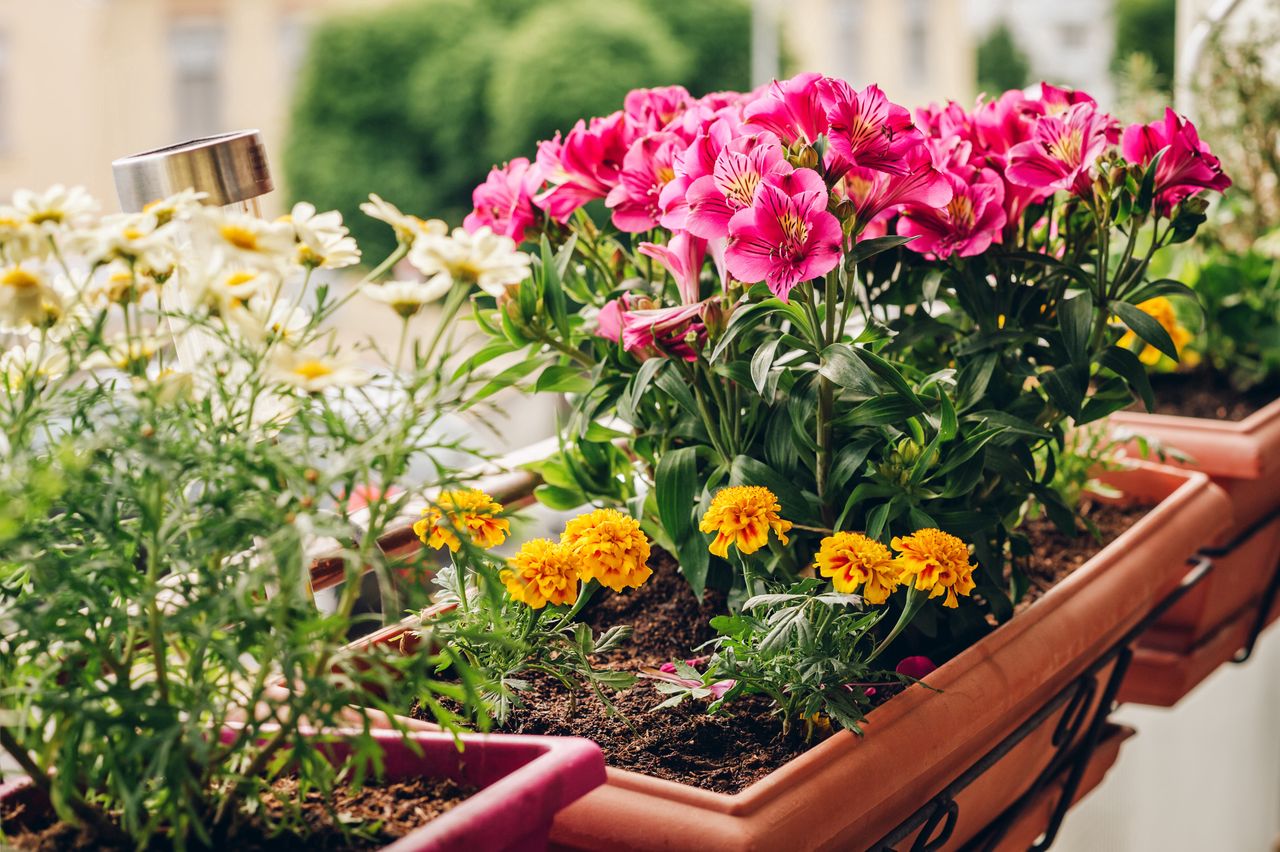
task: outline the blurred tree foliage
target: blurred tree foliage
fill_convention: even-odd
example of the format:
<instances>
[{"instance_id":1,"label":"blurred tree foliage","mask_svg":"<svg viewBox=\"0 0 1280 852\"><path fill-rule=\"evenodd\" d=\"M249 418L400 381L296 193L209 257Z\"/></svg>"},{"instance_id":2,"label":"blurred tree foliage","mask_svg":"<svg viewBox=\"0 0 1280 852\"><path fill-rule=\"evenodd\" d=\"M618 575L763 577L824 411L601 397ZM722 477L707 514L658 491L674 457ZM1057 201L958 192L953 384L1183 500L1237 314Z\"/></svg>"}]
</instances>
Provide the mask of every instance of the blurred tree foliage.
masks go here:
<instances>
[{"instance_id":1,"label":"blurred tree foliage","mask_svg":"<svg viewBox=\"0 0 1280 852\"><path fill-rule=\"evenodd\" d=\"M1153 63L1162 89L1171 91L1175 67L1176 15L1177 0L1118 0L1115 4L1116 38L1112 66L1116 70L1122 69L1132 54L1139 53L1147 55Z\"/></svg>"},{"instance_id":2,"label":"blurred tree foliage","mask_svg":"<svg viewBox=\"0 0 1280 852\"><path fill-rule=\"evenodd\" d=\"M1026 56L1017 44L1010 29L1002 20L984 37L977 50L977 74L979 90L995 96L1009 89L1022 88L1029 84L1030 65Z\"/></svg>"},{"instance_id":3,"label":"blurred tree foliage","mask_svg":"<svg viewBox=\"0 0 1280 852\"><path fill-rule=\"evenodd\" d=\"M750 11L746 0L408 0L385 8L331 18L316 28L299 78L284 164L290 196L341 210L369 257L391 250L391 231L357 213L358 204L372 191L419 215L439 216L456 225L470 208L470 192L492 165L516 156L534 156L536 141L569 129L578 118L613 112L631 88L681 83L697 96L715 90L745 88L749 82Z\"/></svg>"}]
</instances>

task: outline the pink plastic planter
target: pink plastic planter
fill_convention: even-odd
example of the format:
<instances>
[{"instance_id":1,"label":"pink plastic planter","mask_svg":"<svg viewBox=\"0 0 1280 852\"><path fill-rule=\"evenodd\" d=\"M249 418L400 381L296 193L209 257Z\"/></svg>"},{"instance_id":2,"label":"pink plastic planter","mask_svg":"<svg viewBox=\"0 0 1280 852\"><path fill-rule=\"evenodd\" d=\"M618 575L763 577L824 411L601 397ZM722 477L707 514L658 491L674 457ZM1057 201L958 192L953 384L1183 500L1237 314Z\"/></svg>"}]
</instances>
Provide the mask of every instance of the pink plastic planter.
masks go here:
<instances>
[{"instance_id":1,"label":"pink plastic planter","mask_svg":"<svg viewBox=\"0 0 1280 852\"><path fill-rule=\"evenodd\" d=\"M536 850L546 848L553 818L558 811L606 782L605 767L599 747L588 739L499 735L463 735L464 750L460 753L451 735L417 731L403 736L393 732L378 730L371 732L383 748L386 779L401 780L425 777L445 777L483 789L441 816L385 848L389 852L442 852L459 849L468 852L499 852L503 850ZM34 808L40 808L39 793L24 780L0 786L0 801L23 801ZM348 754L348 744L340 738L331 747L336 758ZM410 741L422 750L416 754Z\"/></svg>"},{"instance_id":2,"label":"pink plastic planter","mask_svg":"<svg viewBox=\"0 0 1280 852\"><path fill-rule=\"evenodd\" d=\"M1121 701L1172 706L1224 662L1233 657L1247 639L1257 605L1280 559L1280 517L1258 527L1227 555L1213 557L1213 573L1166 614L1142 640L1120 695ZM1111 423L1189 454L1194 461L1186 466L1205 472L1225 491L1232 504L1233 524L1216 537L1206 530L1200 547L1211 549L1232 542L1280 506L1280 400L1275 401L1240 422L1126 412L1112 415Z\"/></svg>"}]
</instances>

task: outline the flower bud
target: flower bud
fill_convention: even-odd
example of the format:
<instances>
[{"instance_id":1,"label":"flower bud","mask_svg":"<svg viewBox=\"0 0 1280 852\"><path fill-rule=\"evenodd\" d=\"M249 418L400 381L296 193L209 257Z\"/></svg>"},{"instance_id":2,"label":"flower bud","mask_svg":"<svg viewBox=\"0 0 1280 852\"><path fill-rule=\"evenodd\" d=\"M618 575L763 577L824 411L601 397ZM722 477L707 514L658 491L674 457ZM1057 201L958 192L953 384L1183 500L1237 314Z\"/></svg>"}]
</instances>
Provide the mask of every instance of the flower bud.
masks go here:
<instances>
[{"instance_id":1,"label":"flower bud","mask_svg":"<svg viewBox=\"0 0 1280 852\"><path fill-rule=\"evenodd\" d=\"M795 152L791 155L790 160L795 166L803 168L815 169L818 167L820 160L818 153L812 146L806 145Z\"/></svg>"}]
</instances>

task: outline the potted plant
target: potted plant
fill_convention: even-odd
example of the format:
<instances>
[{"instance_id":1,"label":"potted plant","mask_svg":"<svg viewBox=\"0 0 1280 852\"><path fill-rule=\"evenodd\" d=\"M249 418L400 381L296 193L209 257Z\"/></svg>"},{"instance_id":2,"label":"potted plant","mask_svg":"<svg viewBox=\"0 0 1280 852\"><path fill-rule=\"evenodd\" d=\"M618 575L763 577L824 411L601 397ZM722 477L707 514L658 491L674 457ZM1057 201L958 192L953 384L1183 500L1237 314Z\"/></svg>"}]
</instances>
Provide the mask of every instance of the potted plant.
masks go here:
<instances>
[{"instance_id":1,"label":"potted plant","mask_svg":"<svg viewBox=\"0 0 1280 852\"><path fill-rule=\"evenodd\" d=\"M750 95L723 93L696 100L679 88L632 92L623 109L540 145L538 162L513 161L478 187L466 230L415 245L409 256L425 269L500 239L536 244L531 277L476 297L474 316L494 340L456 369L459 378L513 352L524 358L490 377L476 397L516 384L573 398L562 451L537 466L540 498L554 506L606 505L569 522L560 540L525 545L509 565L489 555L489 526L502 512L485 494L441 494L418 525L424 543L454 550L454 567L439 578L452 612L379 635L381 646L410 632L461 655L488 682L490 712L507 731L571 730L598 738L612 764L610 784L561 815L554 840L586 848L873 844L1098 658L1177 584L1204 530L1227 522L1225 498L1203 476L1145 464L1119 474L1081 503L1098 448L1067 434L1151 393L1128 333L1176 356L1169 333L1136 305L1158 294L1187 295L1178 282L1146 280L1149 258L1194 233L1218 174L1187 176L1173 148L1126 160L1116 148L1121 128L1084 94L1054 88L921 112L916 122L873 86L858 91L839 80L804 74ZM1049 729L1023 743L985 787L970 788L959 843L1024 791L1049 760ZM858 788L874 776L877 788L832 817L821 790ZM734 760L686 748L732 734ZM685 770L630 752L626 743L647 742ZM659 683L668 705L652 714L655 690L631 684L637 676ZM581 206L602 198L612 226L597 224ZM1107 527L1106 548L1079 534L1082 523ZM640 529L674 558L651 553Z\"/></svg>"},{"instance_id":2,"label":"potted plant","mask_svg":"<svg viewBox=\"0 0 1280 852\"><path fill-rule=\"evenodd\" d=\"M388 809L385 799L372 801L372 808L384 808L380 816L388 821L379 830L383 837L408 824L408 832L384 848L405 852L464 848L484 851L545 849L554 813L605 781L604 764L598 747L583 739L450 734L417 732L375 731L371 736L378 749L382 783L399 785ZM6 829L10 835L35 834L57 818L43 791L27 779L0 785L0 813L6 814ZM339 766L350 762L362 733L337 731L313 735L325 757ZM427 823L410 810L416 808L439 810ZM232 743L240 732L235 727L224 729L223 742ZM361 814L357 797L343 804ZM374 768L366 765L361 771L372 775Z\"/></svg>"},{"instance_id":3,"label":"potted plant","mask_svg":"<svg viewBox=\"0 0 1280 852\"><path fill-rule=\"evenodd\" d=\"M467 682L441 683L436 670L467 671L445 648L370 669L346 647L363 569L385 576L388 562L378 546L406 504L423 496L406 472L424 454L434 457L443 482L453 476L434 425L467 388L442 376L431 342L410 351L407 319L433 297L461 303L467 290L442 272L432 284L377 283L378 271L341 296L311 279L318 270L351 266L360 255L338 216L300 204L278 222L201 205L195 192L159 200L142 213L99 218L84 192L56 187L43 194L19 192L4 210L0 304L12 343L3 356L0 408L5 457L0 488L0 747L30 780L0 801L6 831L19 799L44 801L49 834L72 848L221 848L240 842L269 846L272 838L380 846L417 830L424 814L461 796L429 785L402 787L404 811L386 831L379 827L388 784L424 769L449 774L501 791L473 799L409 847L425 848L462 829L489 847L524 846L546 827L553 811L600 780L595 746L407 736L396 714L412 696L440 693L462 712L481 698ZM345 353L333 343L329 318L347 298L372 298L402 317L400 345ZM307 577L314 554L335 548L343 587L331 612L317 609ZM496 796L509 807L514 786L527 811L502 823L484 822ZM358 518L347 499L360 485L398 484L371 492ZM454 716L438 703L433 721L453 729ZM426 233L429 224L404 219L404 227Z\"/></svg>"},{"instance_id":4,"label":"potted plant","mask_svg":"<svg viewBox=\"0 0 1280 852\"><path fill-rule=\"evenodd\" d=\"M1204 539L1216 563L1213 575L1160 621L1146 638L1125 691L1125 699L1170 706L1251 640L1251 634L1276 615L1259 612L1280 561L1280 497L1271 483L1280 464L1280 372L1275 343L1280 332L1280 294L1273 227L1279 203L1267 163L1278 143L1277 129L1260 116L1280 100L1280 92L1266 67L1266 52L1276 35L1276 21L1267 17L1253 32L1215 39L1207 53L1200 110L1206 135L1236 182L1211 213L1211 239L1182 250L1182 277L1194 288L1202 311L1175 312L1170 304L1156 302L1148 307L1184 340L1190 357L1177 367L1153 352L1144 353L1152 368L1158 406L1154 413L1127 411L1112 416L1117 430L1156 439L1187 454L1191 465L1211 475L1232 499L1234 524L1216 539ZM1150 131L1159 134L1168 117Z\"/></svg>"}]
</instances>

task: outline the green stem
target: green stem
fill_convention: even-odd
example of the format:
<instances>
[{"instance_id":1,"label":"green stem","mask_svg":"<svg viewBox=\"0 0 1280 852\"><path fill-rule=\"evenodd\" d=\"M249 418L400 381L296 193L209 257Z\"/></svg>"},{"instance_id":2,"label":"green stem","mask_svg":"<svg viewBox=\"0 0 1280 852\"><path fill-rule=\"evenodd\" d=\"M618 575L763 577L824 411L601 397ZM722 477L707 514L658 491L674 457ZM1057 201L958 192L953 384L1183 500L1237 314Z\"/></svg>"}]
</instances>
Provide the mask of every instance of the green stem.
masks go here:
<instances>
[{"instance_id":1,"label":"green stem","mask_svg":"<svg viewBox=\"0 0 1280 852\"><path fill-rule=\"evenodd\" d=\"M864 662L868 665L879 656L908 625L914 618L927 599L915 586L909 586L907 598L899 618L890 632L873 650Z\"/></svg>"},{"instance_id":2,"label":"green stem","mask_svg":"<svg viewBox=\"0 0 1280 852\"><path fill-rule=\"evenodd\" d=\"M440 320L426 349L422 359L423 363L429 366L436 350L446 331L453 321L466 300L468 293L467 287L454 286L449 292Z\"/></svg>"}]
</instances>

